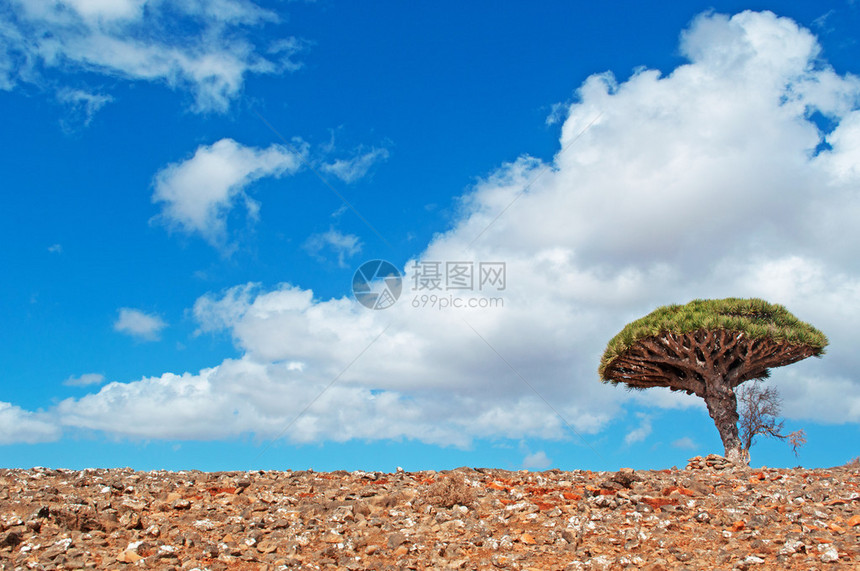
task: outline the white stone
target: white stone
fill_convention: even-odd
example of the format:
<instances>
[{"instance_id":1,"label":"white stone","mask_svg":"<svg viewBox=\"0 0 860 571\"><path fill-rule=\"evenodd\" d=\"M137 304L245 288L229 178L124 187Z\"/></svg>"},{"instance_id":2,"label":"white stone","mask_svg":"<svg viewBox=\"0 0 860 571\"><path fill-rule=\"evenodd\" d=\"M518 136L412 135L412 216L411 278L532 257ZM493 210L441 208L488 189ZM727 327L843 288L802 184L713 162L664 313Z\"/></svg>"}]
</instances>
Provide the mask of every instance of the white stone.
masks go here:
<instances>
[{"instance_id":1,"label":"white stone","mask_svg":"<svg viewBox=\"0 0 860 571\"><path fill-rule=\"evenodd\" d=\"M784 545L779 551L779 554L784 555L790 555L795 553L799 551L804 545L802 541L796 540L787 540Z\"/></svg>"},{"instance_id":2,"label":"white stone","mask_svg":"<svg viewBox=\"0 0 860 571\"><path fill-rule=\"evenodd\" d=\"M823 562L834 562L838 560L839 556L838 552L835 547L829 544L823 544L818 546L819 553L821 551L820 560Z\"/></svg>"}]
</instances>

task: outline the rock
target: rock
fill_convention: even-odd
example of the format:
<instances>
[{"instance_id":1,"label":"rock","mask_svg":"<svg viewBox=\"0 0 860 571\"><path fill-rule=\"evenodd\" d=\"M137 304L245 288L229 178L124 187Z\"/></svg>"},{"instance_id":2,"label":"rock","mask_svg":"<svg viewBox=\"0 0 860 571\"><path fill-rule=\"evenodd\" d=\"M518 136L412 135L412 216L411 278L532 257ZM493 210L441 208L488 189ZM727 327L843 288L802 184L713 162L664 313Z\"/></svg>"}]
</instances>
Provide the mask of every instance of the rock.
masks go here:
<instances>
[{"instance_id":1,"label":"rock","mask_svg":"<svg viewBox=\"0 0 860 571\"><path fill-rule=\"evenodd\" d=\"M407 537L402 533L396 532L388 536L387 542L389 549L394 549L400 546L407 541Z\"/></svg>"},{"instance_id":2,"label":"rock","mask_svg":"<svg viewBox=\"0 0 860 571\"><path fill-rule=\"evenodd\" d=\"M175 510L186 510L190 509L191 505L190 501L184 498L178 498L171 502L171 508Z\"/></svg>"},{"instance_id":3,"label":"rock","mask_svg":"<svg viewBox=\"0 0 860 571\"><path fill-rule=\"evenodd\" d=\"M136 552L126 550L117 555L116 560L123 563L135 563L144 558Z\"/></svg>"},{"instance_id":4,"label":"rock","mask_svg":"<svg viewBox=\"0 0 860 571\"><path fill-rule=\"evenodd\" d=\"M790 555L799 552L803 550L805 546L802 541L796 540L786 540L784 546L777 552L781 555Z\"/></svg>"},{"instance_id":5,"label":"rock","mask_svg":"<svg viewBox=\"0 0 860 571\"><path fill-rule=\"evenodd\" d=\"M244 569L489 569L733 569L854 568L860 566L856 539L860 517L856 514L860 485L860 469L848 466L825 470L737 469L715 456L692 458L688 470L620 470L616 472L562 471L531 472L490 469L385 474L380 472L136 472L127 469L86 471L0 469L0 560L17 569L121 569L130 566L182 571Z\"/></svg>"},{"instance_id":6,"label":"rock","mask_svg":"<svg viewBox=\"0 0 860 571\"><path fill-rule=\"evenodd\" d=\"M124 498L121 504L122 507L127 508L134 511L141 511L146 507L146 503L141 500L128 498Z\"/></svg>"},{"instance_id":7,"label":"rock","mask_svg":"<svg viewBox=\"0 0 860 571\"><path fill-rule=\"evenodd\" d=\"M264 540L257 543L256 546L257 550L261 553L268 554L277 551L278 547L277 543L273 541Z\"/></svg>"},{"instance_id":8,"label":"rock","mask_svg":"<svg viewBox=\"0 0 860 571\"><path fill-rule=\"evenodd\" d=\"M611 481L615 482L626 488L630 488L634 482L641 481L641 477L637 476L634 470L629 468L622 468L611 477Z\"/></svg>"},{"instance_id":9,"label":"rock","mask_svg":"<svg viewBox=\"0 0 860 571\"><path fill-rule=\"evenodd\" d=\"M396 557L401 557L409 552L409 550L406 546L402 545L396 549L394 550L393 555Z\"/></svg>"},{"instance_id":10,"label":"rock","mask_svg":"<svg viewBox=\"0 0 860 571\"><path fill-rule=\"evenodd\" d=\"M839 556L838 552L835 547L832 546L832 544L823 544L818 546L818 550L820 554L819 560L826 563L834 562L838 560Z\"/></svg>"},{"instance_id":11,"label":"rock","mask_svg":"<svg viewBox=\"0 0 860 571\"><path fill-rule=\"evenodd\" d=\"M21 543L22 539L21 534L15 531L9 531L0 541L0 547L14 547Z\"/></svg>"},{"instance_id":12,"label":"rock","mask_svg":"<svg viewBox=\"0 0 860 571\"><path fill-rule=\"evenodd\" d=\"M736 465L726 458L715 454L711 454L705 457L697 456L689 459L686 470L702 470L706 469L719 470L724 470L738 467Z\"/></svg>"},{"instance_id":13,"label":"rock","mask_svg":"<svg viewBox=\"0 0 860 571\"><path fill-rule=\"evenodd\" d=\"M141 517L140 513L131 511L127 511L119 517L119 524L123 527L127 529L142 529Z\"/></svg>"}]
</instances>

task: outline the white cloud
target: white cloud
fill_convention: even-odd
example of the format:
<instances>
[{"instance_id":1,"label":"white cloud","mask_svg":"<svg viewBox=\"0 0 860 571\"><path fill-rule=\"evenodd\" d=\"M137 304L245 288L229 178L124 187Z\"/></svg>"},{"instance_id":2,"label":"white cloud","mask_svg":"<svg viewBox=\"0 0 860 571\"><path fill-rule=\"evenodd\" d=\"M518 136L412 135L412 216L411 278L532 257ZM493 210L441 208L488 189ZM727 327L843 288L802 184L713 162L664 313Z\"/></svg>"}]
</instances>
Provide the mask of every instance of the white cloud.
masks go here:
<instances>
[{"instance_id":1,"label":"white cloud","mask_svg":"<svg viewBox=\"0 0 860 571\"><path fill-rule=\"evenodd\" d=\"M137 81L154 81L164 83L173 88L189 89L194 95L194 110L223 112L240 92L246 75L253 73L278 73L299 67L292 57L303 47L297 39L284 38L271 46L256 46L252 31L267 23L277 21L276 15L246 0L183 0L169 3L156 0L13 0L0 23L0 88L10 89L20 82L43 82L42 70L55 70L67 75L78 72L87 72Z\"/></svg>"},{"instance_id":2,"label":"white cloud","mask_svg":"<svg viewBox=\"0 0 860 571\"><path fill-rule=\"evenodd\" d=\"M351 183L356 181L365 176L373 165L388 158L389 154L388 150L384 148L374 148L366 152L359 152L354 156L348 159L336 159L328 163L321 164L320 171L331 174L335 176L346 183Z\"/></svg>"},{"instance_id":3,"label":"white cloud","mask_svg":"<svg viewBox=\"0 0 860 571\"><path fill-rule=\"evenodd\" d=\"M48 414L29 412L7 402L0 401L0 445L24 443L30 444L57 440L61 433L60 429Z\"/></svg>"},{"instance_id":4,"label":"white cloud","mask_svg":"<svg viewBox=\"0 0 860 571\"><path fill-rule=\"evenodd\" d=\"M690 60L667 75L644 69L623 82L604 74L586 79L566 114L558 153L550 165L526 156L501 167L464 197L460 217L449 231L437 235L416 260L506 262L507 289L473 294L503 297L503 307L439 310L437 306L414 307L424 292L410 292L413 260L407 261L403 298L386 311L368 311L350 298L318 300L312 291L287 283L268 289L251 283L200 297L193 310L201 332L227 331L243 355L194 374L171 374L103 387L99 393L61 403L63 423L136 437L215 438L247 433L270 439L284 431L290 441L409 438L436 444L467 446L475 438L569 438L579 444L555 411L585 437L602 429L631 402L671 408L702 405L700 399L657 390L632 393L598 382L596 368L606 342L627 323L660 305L699 297L758 296L783 304L830 335L829 355L774 371L774 381L784 391L786 416L825 422L860 421L856 319L860 314L860 267L854 245L860 242L860 172L850 166L858 161L860 82L826 67L813 36L790 21L767 13L745 12L732 17L709 15L698 18L684 35L682 51ZM818 109L837 125L831 133L821 133L808 116ZM628 437L632 443L648 436L648 416ZM822 139L831 143L833 150L815 151ZM293 422L302 409L320 395L305 415Z\"/></svg>"},{"instance_id":5,"label":"white cloud","mask_svg":"<svg viewBox=\"0 0 860 571\"><path fill-rule=\"evenodd\" d=\"M328 440L411 438L437 444L467 446L475 436L520 438L526 436L561 437L564 424L454 315L417 315L407 304L387 315L364 309L348 298L316 302L309 291L287 285L267 293L251 284L199 299L193 312L205 332L227 328L245 355L196 374L166 375L133 383L105 385L99 393L65 401L59 409L65 424L135 437L218 438L252 431L262 438L276 437L317 395L323 395L285 434L293 442ZM565 404L556 407L581 432L592 431L605 421L585 406ZM375 343L371 343L392 318L397 322ZM136 420L117 427L116 417ZM474 315L473 326L484 328L480 316ZM449 352L448 345L461 346L455 355ZM338 381L323 394L323 389L336 377ZM492 339L489 326L483 334ZM363 357L349 365L365 349Z\"/></svg>"},{"instance_id":6,"label":"white cloud","mask_svg":"<svg viewBox=\"0 0 860 571\"><path fill-rule=\"evenodd\" d=\"M638 426L627 433L624 442L628 445L643 441L651 434L652 430L651 418L649 415L642 413L635 413L640 422Z\"/></svg>"},{"instance_id":7,"label":"white cloud","mask_svg":"<svg viewBox=\"0 0 860 571\"><path fill-rule=\"evenodd\" d=\"M206 295L195 304L194 314L204 332L228 329L244 356L194 374L164 376L127 384L113 383L94 395L66 401L60 408L65 424L138 437L213 438L252 432L263 438L277 436L317 395L323 395L286 433L291 441L412 438L431 443L466 446L476 437L563 437L565 424L455 314L420 312L403 303L383 312L368 311L349 298L315 301L311 292L287 284L268 292L248 283L219 295ZM605 406L615 392L593 381L584 389L588 401L562 403L559 397L570 390L541 378L540 371L529 370L531 382L581 434L592 432L606 422ZM516 366L523 366L524 355L513 337L500 336L501 316L471 311L468 321ZM565 341L559 340L540 351L539 357L557 361ZM535 331L535 324L523 323L522 335ZM116 417L141 419L117 426ZM324 388L336 377L339 381L323 393ZM373 343L389 322L390 328Z\"/></svg>"},{"instance_id":8,"label":"white cloud","mask_svg":"<svg viewBox=\"0 0 860 571\"><path fill-rule=\"evenodd\" d=\"M114 329L119 332L132 336L140 340L151 341L155 341L160 339L160 332L168 325L159 316L146 313L137 309L129 308L120 308L118 311L118 317L114 324Z\"/></svg>"},{"instance_id":9,"label":"white cloud","mask_svg":"<svg viewBox=\"0 0 860 571\"><path fill-rule=\"evenodd\" d=\"M66 0L65 2L61 2L85 19L95 21L111 21L133 19L141 17L143 8L147 4L147 0ZM45 6L46 2L41 4Z\"/></svg>"},{"instance_id":10,"label":"white cloud","mask_svg":"<svg viewBox=\"0 0 860 571\"><path fill-rule=\"evenodd\" d=\"M70 117L64 120L63 125L69 128L75 123L80 123L87 127L97 112L107 104L113 101L113 97L109 95L90 93L84 90L63 88L57 94L57 100L68 106L71 113Z\"/></svg>"},{"instance_id":11,"label":"white cloud","mask_svg":"<svg viewBox=\"0 0 860 571\"><path fill-rule=\"evenodd\" d=\"M544 451L539 451L528 455L524 459L522 465L523 469L529 469L544 470L548 468L552 465L552 460L548 457Z\"/></svg>"},{"instance_id":12,"label":"white cloud","mask_svg":"<svg viewBox=\"0 0 860 571\"><path fill-rule=\"evenodd\" d=\"M197 299L193 308L193 314L199 326L195 334L218 331L230 328L231 324L236 323L243 317L256 295L261 289L260 284L250 283L243 286L237 286L229 289L219 296L208 294Z\"/></svg>"},{"instance_id":13,"label":"white cloud","mask_svg":"<svg viewBox=\"0 0 860 571\"><path fill-rule=\"evenodd\" d=\"M168 165L155 176L153 202L160 204L162 209L160 218L170 228L201 235L214 246L225 247L227 238L227 216L239 201L243 202L248 214L252 219L256 218L259 206L245 191L250 184L263 177L277 177L295 172L301 165L300 157L285 147L276 144L264 149L244 146L231 139L222 139L211 145L198 147L193 156L181 162Z\"/></svg>"},{"instance_id":14,"label":"white cloud","mask_svg":"<svg viewBox=\"0 0 860 571\"><path fill-rule=\"evenodd\" d=\"M324 261L325 257L321 255L324 250L332 250L337 256L339 267L346 267L346 260L360 253L362 246L361 240L355 234L344 234L331 227L328 231L321 233L311 235L306 241L303 247L313 256Z\"/></svg>"},{"instance_id":15,"label":"white cloud","mask_svg":"<svg viewBox=\"0 0 860 571\"><path fill-rule=\"evenodd\" d=\"M672 442L673 447L681 449L694 450L698 448L699 444L694 441L691 437L686 436L678 439Z\"/></svg>"},{"instance_id":16,"label":"white cloud","mask_svg":"<svg viewBox=\"0 0 860 571\"><path fill-rule=\"evenodd\" d=\"M551 107L549 115L546 117L545 121L546 125L554 125L563 122L566 117L570 104L568 103L554 103Z\"/></svg>"},{"instance_id":17,"label":"white cloud","mask_svg":"<svg viewBox=\"0 0 860 571\"><path fill-rule=\"evenodd\" d=\"M48 252L56 254L62 254L63 252L63 248L61 244L57 243L52 245L47 248Z\"/></svg>"},{"instance_id":18,"label":"white cloud","mask_svg":"<svg viewBox=\"0 0 860 571\"><path fill-rule=\"evenodd\" d=\"M64 381L63 384L69 386L88 386L102 384L105 380L104 375L95 373L88 373L75 377L76 376L71 376Z\"/></svg>"}]
</instances>

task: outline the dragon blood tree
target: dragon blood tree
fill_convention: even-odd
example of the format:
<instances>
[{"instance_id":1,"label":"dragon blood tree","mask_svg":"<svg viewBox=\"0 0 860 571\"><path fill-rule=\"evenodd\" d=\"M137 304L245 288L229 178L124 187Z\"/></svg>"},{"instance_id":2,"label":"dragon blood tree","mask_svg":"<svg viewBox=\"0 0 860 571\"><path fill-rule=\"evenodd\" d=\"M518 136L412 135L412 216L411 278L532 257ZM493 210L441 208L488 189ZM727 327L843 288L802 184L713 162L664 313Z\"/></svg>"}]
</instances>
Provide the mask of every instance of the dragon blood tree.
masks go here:
<instances>
[{"instance_id":1,"label":"dragon blood tree","mask_svg":"<svg viewBox=\"0 0 860 571\"><path fill-rule=\"evenodd\" d=\"M724 444L726 458L736 463L749 462L739 439L737 401L734 389L746 381L770 377L770 368L791 364L811 356L822 356L828 341L824 334L810 325L799 320L782 306L757 299L728 298L716 300L695 300L685 305L664 306L627 325L609 342L600 362L599 371L602 382L621 383L632 389L663 387L696 395L704 399Z\"/></svg>"}]
</instances>

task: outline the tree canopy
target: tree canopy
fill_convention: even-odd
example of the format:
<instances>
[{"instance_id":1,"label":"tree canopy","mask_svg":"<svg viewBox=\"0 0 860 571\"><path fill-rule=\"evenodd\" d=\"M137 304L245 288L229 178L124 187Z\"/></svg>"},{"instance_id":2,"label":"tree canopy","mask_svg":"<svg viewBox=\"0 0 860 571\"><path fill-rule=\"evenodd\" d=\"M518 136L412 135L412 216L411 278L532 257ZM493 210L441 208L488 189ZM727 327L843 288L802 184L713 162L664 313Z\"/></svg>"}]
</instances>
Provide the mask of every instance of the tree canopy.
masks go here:
<instances>
[{"instance_id":1,"label":"tree canopy","mask_svg":"<svg viewBox=\"0 0 860 571\"><path fill-rule=\"evenodd\" d=\"M646 388L652 386L668 386L673 389L694 392L695 382L671 382L680 379L692 381L698 365L703 370L722 365L724 374L736 372L731 384L736 385L752 378L762 378L768 376L768 368L792 363L807 357L823 355L828 340L822 332L795 317L785 307L758 299L727 298L714 300L697 299L684 305L675 304L661 307L647 315L628 324L610 340L600 362L599 373L602 380L616 384L620 382L632 388ZM678 362L689 364L689 370L679 369Z\"/></svg>"}]
</instances>

